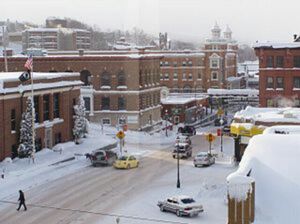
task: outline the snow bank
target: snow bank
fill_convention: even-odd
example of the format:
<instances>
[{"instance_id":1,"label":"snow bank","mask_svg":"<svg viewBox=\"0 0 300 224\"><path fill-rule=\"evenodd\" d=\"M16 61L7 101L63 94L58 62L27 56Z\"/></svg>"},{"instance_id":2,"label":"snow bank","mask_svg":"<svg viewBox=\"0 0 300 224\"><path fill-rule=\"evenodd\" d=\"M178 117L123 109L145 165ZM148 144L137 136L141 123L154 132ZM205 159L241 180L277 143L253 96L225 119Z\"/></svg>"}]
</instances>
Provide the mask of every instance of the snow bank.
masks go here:
<instances>
[{"instance_id":1,"label":"snow bank","mask_svg":"<svg viewBox=\"0 0 300 224\"><path fill-rule=\"evenodd\" d=\"M251 177L255 179L256 191L256 207L259 211L258 216L255 220L264 220L260 223L300 223L300 218L298 214L300 209L300 180L299 173L300 165L299 160L300 156L300 152L299 148L300 144L300 139L298 135L271 134L271 129L269 129L268 134L256 135L251 139L237 170L234 175L240 175L247 176L247 175L251 169ZM243 192L235 192L233 188L231 193L234 195L241 196L247 190L245 185L245 188ZM237 181L243 182L242 178L237 178ZM292 130L287 127L285 130ZM265 221L264 217L269 217ZM288 207L284 205L288 203Z\"/></svg>"}]
</instances>

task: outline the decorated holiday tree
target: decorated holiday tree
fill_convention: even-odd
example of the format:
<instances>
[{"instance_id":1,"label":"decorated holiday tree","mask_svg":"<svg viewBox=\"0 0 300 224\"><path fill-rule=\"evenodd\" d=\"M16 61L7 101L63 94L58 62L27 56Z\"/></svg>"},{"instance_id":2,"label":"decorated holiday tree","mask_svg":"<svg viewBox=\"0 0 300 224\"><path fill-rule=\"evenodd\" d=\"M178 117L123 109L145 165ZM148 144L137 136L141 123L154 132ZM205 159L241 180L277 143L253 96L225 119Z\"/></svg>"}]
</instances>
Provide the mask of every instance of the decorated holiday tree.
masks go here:
<instances>
[{"instance_id":1,"label":"decorated holiday tree","mask_svg":"<svg viewBox=\"0 0 300 224\"><path fill-rule=\"evenodd\" d=\"M33 105L32 97L28 97L27 102L27 107L25 112L23 112L22 117L20 128L20 144L18 149L19 157L27 157L32 155L35 151L33 147L33 141L32 143L33 137L32 138L33 132L33 124L32 119L34 119L32 115L32 114L36 114L31 110L34 110Z\"/></svg>"},{"instance_id":2,"label":"decorated holiday tree","mask_svg":"<svg viewBox=\"0 0 300 224\"><path fill-rule=\"evenodd\" d=\"M74 139L76 144L79 144L82 137L86 137L86 135L88 132L88 121L85 117L85 108L84 101L82 97L80 97L77 105L74 106L75 115L74 116L74 126L73 131Z\"/></svg>"}]
</instances>

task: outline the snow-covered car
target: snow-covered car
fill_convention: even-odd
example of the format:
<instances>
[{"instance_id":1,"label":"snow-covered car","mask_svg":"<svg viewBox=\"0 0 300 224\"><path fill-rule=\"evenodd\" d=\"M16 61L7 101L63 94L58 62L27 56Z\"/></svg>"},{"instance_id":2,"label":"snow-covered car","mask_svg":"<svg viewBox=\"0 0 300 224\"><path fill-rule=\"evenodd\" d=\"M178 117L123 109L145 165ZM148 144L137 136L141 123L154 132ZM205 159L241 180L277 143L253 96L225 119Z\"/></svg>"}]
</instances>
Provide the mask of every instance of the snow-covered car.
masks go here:
<instances>
[{"instance_id":1,"label":"snow-covered car","mask_svg":"<svg viewBox=\"0 0 300 224\"><path fill-rule=\"evenodd\" d=\"M192 197L182 195L180 196L176 196L170 197L163 201L158 201L158 206L162 212L166 211L175 213L178 216L197 216L199 213L204 211L203 206L195 201Z\"/></svg>"},{"instance_id":2,"label":"snow-covered car","mask_svg":"<svg viewBox=\"0 0 300 224\"><path fill-rule=\"evenodd\" d=\"M178 133L180 133L184 135L193 136L191 135L196 135L196 129L192 126L185 125L184 127L179 127L178 129Z\"/></svg>"},{"instance_id":3,"label":"snow-covered car","mask_svg":"<svg viewBox=\"0 0 300 224\"><path fill-rule=\"evenodd\" d=\"M113 165L113 164L117 158L117 154L114 152L110 150L94 150L90 156L89 156L93 166L104 165Z\"/></svg>"},{"instance_id":4,"label":"snow-covered car","mask_svg":"<svg viewBox=\"0 0 300 224\"><path fill-rule=\"evenodd\" d=\"M199 152L194 158L194 165L195 167L202 166L209 166L215 163L215 158L211 153L207 152Z\"/></svg>"},{"instance_id":5,"label":"snow-covered car","mask_svg":"<svg viewBox=\"0 0 300 224\"><path fill-rule=\"evenodd\" d=\"M178 143L175 145L175 149L174 149L172 154L173 158L177 158L177 154L179 158L187 158L192 156L192 146L190 144L186 143Z\"/></svg>"},{"instance_id":6,"label":"snow-covered car","mask_svg":"<svg viewBox=\"0 0 300 224\"><path fill-rule=\"evenodd\" d=\"M186 143L191 144L191 138L190 140L189 136L185 135L179 135L176 137L175 144L176 147L176 144L181 143Z\"/></svg>"}]
</instances>

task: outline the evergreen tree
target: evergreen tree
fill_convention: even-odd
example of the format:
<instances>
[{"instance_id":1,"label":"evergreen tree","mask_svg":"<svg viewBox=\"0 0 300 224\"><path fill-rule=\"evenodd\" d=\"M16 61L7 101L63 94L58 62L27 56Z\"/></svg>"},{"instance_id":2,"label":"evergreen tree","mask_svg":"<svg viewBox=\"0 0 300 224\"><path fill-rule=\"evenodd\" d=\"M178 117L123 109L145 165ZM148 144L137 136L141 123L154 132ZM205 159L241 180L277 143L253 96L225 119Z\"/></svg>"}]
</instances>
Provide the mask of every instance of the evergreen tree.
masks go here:
<instances>
[{"instance_id":1,"label":"evergreen tree","mask_svg":"<svg viewBox=\"0 0 300 224\"><path fill-rule=\"evenodd\" d=\"M34 152L32 139L33 131L32 133L33 128L32 123L32 119L34 119L32 115L32 110L34 110L33 105L32 97L28 97L27 102L27 107L25 112L23 112L22 117L20 129L20 144L18 150L20 158L21 157L26 157L30 156Z\"/></svg>"},{"instance_id":2,"label":"evergreen tree","mask_svg":"<svg viewBox=\"0 0 300 224\"><path fill-rule=\"evenodd\" d=\"M79 144L79 140L83 137L86 137L86 135L88 132L88 121L85 117L85 108L84 101L82 97L81 96L78 102L78 105L75 105L74 108L75 114L74 119L75 117L73 132L74 137L76 145L77 144Z\"/></svg>"}]
</instances>

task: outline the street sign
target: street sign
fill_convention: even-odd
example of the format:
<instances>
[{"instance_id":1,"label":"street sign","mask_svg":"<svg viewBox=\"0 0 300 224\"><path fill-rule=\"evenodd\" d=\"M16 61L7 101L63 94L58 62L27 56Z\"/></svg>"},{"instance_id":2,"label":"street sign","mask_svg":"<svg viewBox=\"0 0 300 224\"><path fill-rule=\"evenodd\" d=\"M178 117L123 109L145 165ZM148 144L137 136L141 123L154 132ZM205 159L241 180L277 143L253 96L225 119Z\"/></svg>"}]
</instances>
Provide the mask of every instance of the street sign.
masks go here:
<instances>
[{"instance_id":1,"label":"street sign","mask_svg":"<svg viewBox=\"0 0 300 224\"><path fill-rule=\"evenodd\" d=\"M215 136L211 133L210 133L206 135L206 140L209 142L213 142L215 140Z\"/></svg>"},{"instance_id":2,"label":"street sign","mask_svg":"<svg viewBox=\"0 0 300 224\"><path fill-rule=\"evenodd\" d=\"M222 108L219 108L217 114L220 116L224 114L224 112Z\"/></svg>"},{"instance_id":3,"label":"street sign","mask_svg":"<svg viewBox=\"0 0 300 224\"><path fill-rule=\"evenodd\" d=\"M222 132L222 129L217 129L217 136L221 136Z\"/></svg>"},{"instance_id":4,"label":"street sign","mask_svg":"<svg viewBox=\"0 0 300 224\"><path fill-rule=\"evenodd\" d=\"M119 131L116 135L119 139L123 139L125 136L125 135L123 131Z\"/></svg>"}]
</instances>

